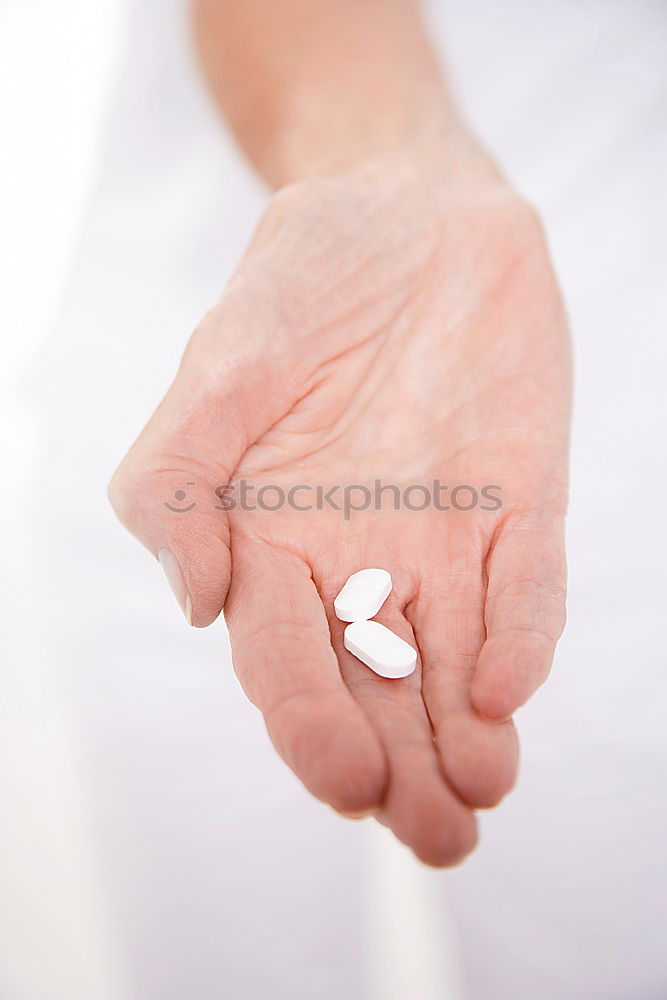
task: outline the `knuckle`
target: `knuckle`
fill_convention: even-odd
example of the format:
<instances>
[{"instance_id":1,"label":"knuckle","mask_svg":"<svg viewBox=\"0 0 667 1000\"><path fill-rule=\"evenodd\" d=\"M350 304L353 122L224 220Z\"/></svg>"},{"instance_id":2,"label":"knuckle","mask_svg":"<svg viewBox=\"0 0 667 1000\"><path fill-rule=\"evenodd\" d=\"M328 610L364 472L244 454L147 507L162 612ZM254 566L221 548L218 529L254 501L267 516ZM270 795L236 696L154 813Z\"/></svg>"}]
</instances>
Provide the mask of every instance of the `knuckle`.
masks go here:
<instances>
[{"instance_id":1,"label":"knuckle","mask_svg":"<svg viewBox=\"0 0 667 1000\"><path fill-rule=\"evenodd\" d=\"M157 484L151 477L140 471L125 458L112 476L107 487L107 496L113 510L120 521L126 526L130 526L145 519L147 515L147 509L152 506L151 501L156 494Z\"/></svg>"},{"instance_id":2,"label":"knuckle","mask_svg":"<svg viewBox=\"0 0 667 1000\"><path fill-rule=\"evenodd\" d=\"M128 509L130 505L129 502L132 492L126 472L125 463L121 463L111 477L107 486L107 497L112 508L121 521L127 516Z\"/></svg>"}]
</instances>

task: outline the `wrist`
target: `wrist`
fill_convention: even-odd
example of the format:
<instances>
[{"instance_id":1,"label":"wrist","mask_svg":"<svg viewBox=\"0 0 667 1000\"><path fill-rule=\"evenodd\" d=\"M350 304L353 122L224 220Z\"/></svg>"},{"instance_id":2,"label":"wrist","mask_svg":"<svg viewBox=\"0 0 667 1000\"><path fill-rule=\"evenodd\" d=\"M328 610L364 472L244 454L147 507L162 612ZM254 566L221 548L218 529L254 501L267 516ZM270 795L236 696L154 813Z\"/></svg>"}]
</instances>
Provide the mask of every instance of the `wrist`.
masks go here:
<instances>
[{"instance_id":1,"label":"wrist","mask_svg":"<svg viewBox=\"0 0 667 1000\"><path fill-rule=\"evenodd\" d=\"M303 85L300 78L270 97L270 111L256 116L241 139L262 176L275 188L309 178L334 176L376 161L412 164L420 173L436 182L469 178L473 181L499 180L499 169L459 116L434 65L429 68L430 49L425 50L419 70L404 73L404 78L388 88L378 85L378 75L352 66Z\"/></svg>"},{"instance_id":2,"label":"wrist","mask_svg":"<svg viewBox=\"0 0 667 1000\"><path fill-rule=\"evenodd\" d=\"M442 196L448 200L481 197L485 192L510 193L510 186L495 162L481 145L461 127L395 138L382 143L347 143L331 151L321 148L316 153L297 152L297 145L292 145L286 137L285 145L274 145L261 162L264 176L272 178L275 189L289 188L303 181L322 179L339 179L351 183L357 178L364 185L370 177L380 186L399 190L419 186L423 192L431 191L434 200L433 211Z\"/></svg>"},{"instance_id":3,"label":"wrist","mask_svg":"<svg viewBox=\"0 0 667 1000\"><path fill-rule=\"evenodd\" d=\"M195 24L202 66L219 105L248 158L274 189L308 178L336 175L372 160L403 158L447 174L460 170L486 168L489 163L457 115L413 0L342 0L331 5L314 0L284 0L279 19L271 15L268 0L244 0L244 5L220 0L197 0Z\"/></svg>"},{"instance_id":4,"label":"wrist","mask_svg":"<svg viewBox=\"0 0 667 1000\"><path fill-rule=\"evenodd\" d=\"M435 86L411 80L409 88L385 91L363 73L353 74L349 68L341 79L336 72L304 87L297 80L292 88L285 88L274 100L272 115L263 119L271 126L255 136L256 161L261 173L276 187L307 178L335 175L372 160L383 159L428 160L446 146L458 142L461 128L452 111Z\"/></svg>"}]
</instances>

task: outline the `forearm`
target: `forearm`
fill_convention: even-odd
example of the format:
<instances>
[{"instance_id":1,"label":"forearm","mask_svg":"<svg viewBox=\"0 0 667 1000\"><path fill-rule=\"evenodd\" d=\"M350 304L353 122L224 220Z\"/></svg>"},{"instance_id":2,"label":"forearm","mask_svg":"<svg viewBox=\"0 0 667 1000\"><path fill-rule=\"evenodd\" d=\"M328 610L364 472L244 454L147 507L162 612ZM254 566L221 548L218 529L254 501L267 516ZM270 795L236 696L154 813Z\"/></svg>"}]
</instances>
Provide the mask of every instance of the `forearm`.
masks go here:
<instances>
[{"instance_id":1,"label":"forearm","mask_svg":"<svg viewBox=\"0 0 667 1000\"><path fill-rule=\"evenodd\" d=\"M217 102L247 156L272 187L306 177L330 174L363 161L385 155L411 155L441 170L464 159L483 160L458 118L421 23L418 0L206 0L195 0L195 30L203 68Z\"/></svg>"}]
</instances>

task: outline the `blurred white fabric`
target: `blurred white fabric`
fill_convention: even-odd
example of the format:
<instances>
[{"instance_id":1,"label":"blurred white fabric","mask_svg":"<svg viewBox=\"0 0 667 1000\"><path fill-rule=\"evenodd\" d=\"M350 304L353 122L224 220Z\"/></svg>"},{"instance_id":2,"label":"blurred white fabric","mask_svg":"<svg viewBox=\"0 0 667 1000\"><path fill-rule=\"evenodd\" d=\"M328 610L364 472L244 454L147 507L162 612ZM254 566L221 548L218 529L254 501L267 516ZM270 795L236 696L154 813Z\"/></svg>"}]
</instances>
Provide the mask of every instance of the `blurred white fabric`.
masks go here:
<instances>
[{"instance_id":1,"label":"blurred white fabric","mask_svg":"<svg viewBox=\"0 0 667 1000\"><path fill-rule=\"evenodd\" d=\"M519 788L499 809L485 816L478 852L456 872L431 873L413 863L369 824L348 824L309 798L271 751L260 718L244 699L230 669L224 625L199 633L185 628L154 562L116 524L104 498L107 477L169 383L188 333L221 290L264 204L265 195L220 129L193 65L184 0L135 0L127 20L93 184L54 333L21 373L22 411L43 446L21 470L8 590L7 683L13 697L5 739L16 780L3 826L16 831L0 869L0 896L14 930L0 950L0 994L10 1000L181 1000L185 998L420 1000L650 1000L667 995L665 804L667 597L662 499L665 494L667 177L667 9L660 0L431 1L432 27L470 120L544 217L572 318L577 362L570 553L570 620L552 680L518 716L524 756ZM44 746L59 752L68 743L57 787L69 786L77 833L51 832L49 802ZM43 727L41 680L68 706L57 727ZM17 826L23 788L33 797Z\"/></svg>"}]
</instances>

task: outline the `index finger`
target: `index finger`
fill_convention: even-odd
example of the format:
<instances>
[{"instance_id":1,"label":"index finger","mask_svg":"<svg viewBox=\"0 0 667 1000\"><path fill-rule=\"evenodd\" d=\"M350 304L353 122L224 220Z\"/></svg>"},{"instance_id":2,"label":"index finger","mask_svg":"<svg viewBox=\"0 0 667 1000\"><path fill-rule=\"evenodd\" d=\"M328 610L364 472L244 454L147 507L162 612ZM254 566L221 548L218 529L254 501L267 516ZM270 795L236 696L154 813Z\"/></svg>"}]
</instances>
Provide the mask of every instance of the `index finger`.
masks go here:
<instances>
[{"instance_id":1,"label":"index finger","mask_svg":"<svg viewBox=\"0 0 667 1000\"><path fill-rule=\"evenodd\" d=\"M234 667L247 695L263 713L268 731L276 750L312 794L342 812L355 813L375 810L383 800L387 778L385 754L372 726L343 681L332 645L326 615L308 567L302 560L259 539L236 536L232 543L233 575L224 614L230 631Z\"/></svg>"}]
</instances>

